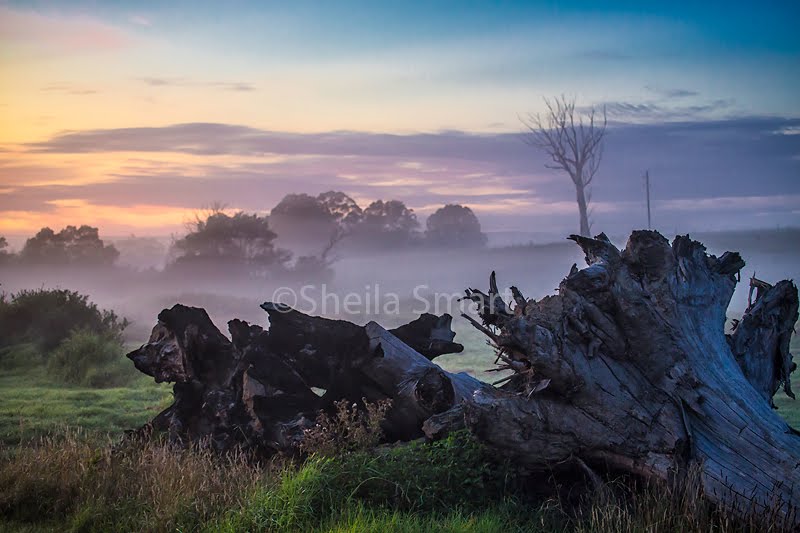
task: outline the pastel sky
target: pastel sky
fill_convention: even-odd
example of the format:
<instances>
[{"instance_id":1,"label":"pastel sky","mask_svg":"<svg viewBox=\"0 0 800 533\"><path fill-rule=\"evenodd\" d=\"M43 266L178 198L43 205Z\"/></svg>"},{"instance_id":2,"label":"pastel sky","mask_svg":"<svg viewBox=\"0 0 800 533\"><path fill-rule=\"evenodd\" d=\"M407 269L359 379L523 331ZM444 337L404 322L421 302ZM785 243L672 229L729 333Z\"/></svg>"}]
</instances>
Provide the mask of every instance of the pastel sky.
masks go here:
<instances>
[{"instance_id":1,"label":"pastel sky","mask_svg":"<svg viewBox=\"0 0 800 533\"><path fill-rule=\"evenodd\" d=\"M0 236L28 236L43 226L90 223L106 234L167 234L180 230L195 211L218 201L234 209L267 213L285 193L343 190L363 204L378 198L404 200L422 219L440 205L456 202L472 206L487 228L559 236L577 229L574 193L567 178L544 167L544 157L522 142L519 115L542 110L542 97L569 94L583 106L605 106L610 122L605 160L593 187L594 229L620 234L645 223L642 172L651 170L656 226L666 232L800 225L800 3L763 1L755 2L664 2L660 7L643 2L173 2L0 2Z\"/></svg>"}]
</instances>

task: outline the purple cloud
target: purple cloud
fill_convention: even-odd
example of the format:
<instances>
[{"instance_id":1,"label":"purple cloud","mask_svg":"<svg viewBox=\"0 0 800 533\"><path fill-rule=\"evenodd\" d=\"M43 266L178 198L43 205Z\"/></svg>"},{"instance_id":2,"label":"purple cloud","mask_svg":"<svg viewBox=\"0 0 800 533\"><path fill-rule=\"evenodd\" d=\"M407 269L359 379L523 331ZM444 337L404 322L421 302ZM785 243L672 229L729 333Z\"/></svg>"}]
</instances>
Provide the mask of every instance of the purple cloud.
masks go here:
<instances>
[{"instance_id":1,"label":"purple cloud","mask_svg":"<svg viewBox=\"0 0 800 533\"><path fill-rule=\"evenodd\" d=\"M474 206L489 227L545 228L562 233L575 225L570 208L575 193L566 177L546 169L544 156L523 143L519 133L484 135L455 132L397 135L345 131L303 134L270 131L237 125L196 123L154 128L130 128L62 133L45 142L28 145L28 151L44 153L97 153L121 151L142 153L101 184L25 187L19 169L10 170L18 179L5 179L0 165L0 182L15 183L13 189L0 194L0 203L37 211L50 209L49 199L78 198L105 205L153 204L198 208L216 201L247 210L267 211L289 192L317 193L331 189L342 190L360 199L397 198L426 213L433 206L456 202ZM597 227L628 229L643 209L643 172L649 169L658 221L679 228L709 227L713 224L739 226L800 224L800 198L796 195L800 164L800 136L780 133L797 131L800 120L756 117L717 121L609 126L605 157L594 186ZM201 156L228 155L225 165L210 159L200 164L163 163L161 153L178 152Z\"/></svg>"}]
</instances>

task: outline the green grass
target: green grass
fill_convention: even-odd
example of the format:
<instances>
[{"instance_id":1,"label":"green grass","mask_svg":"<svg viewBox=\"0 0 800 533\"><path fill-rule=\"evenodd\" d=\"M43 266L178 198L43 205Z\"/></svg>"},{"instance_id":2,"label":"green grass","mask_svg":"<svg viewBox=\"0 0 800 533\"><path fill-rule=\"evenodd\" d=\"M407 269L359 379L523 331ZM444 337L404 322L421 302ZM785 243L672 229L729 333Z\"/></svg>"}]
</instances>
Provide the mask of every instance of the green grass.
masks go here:
<instances>
[{"instance_id":1,"label":"green grass","mask_svg":"<svg viewBox=\"0 0 800 533\"><path fill-rule=\"evenodd\" d=\"M0 371L0 389L2 396L0 403L0 441L5 445L15 445L37 437L62 430L65 426L82 428L90 432L118 435L125 430L136 428L153 418L157 413L169 405L172 397L171 387L165 384L157 385L149 376L141 376L126 387L103 389L97 389L65 385L49 377L44 365Z\"/></svg>"},{"instance_id":2,"label":"green grass","mask_svg":"<svg viewBox=\"0 0 800 533\"><path fill-rule=\"evenodd\" d=\"M438 515L419 515L382 509L378 510L367 509L359 506L352 506L320 527L315 530L333 533L414 533L420 532L443 533L457 533L461 532L486 533L540 530L530 514L536 515L535 511L499 505L491 509L476 513L467 513L458 510Z\"/></svg>"},{"instance_id":3,"label":"green grass","mask_svg":"<svg viewBox=\"0 0 800 533\"><path fill-rule=\"evenodd\" d=\"M20 365L0 372L0 531L85 531L130 530L240 531L244 530L341 532L572 531L670 531L708 529L720 525L698 501L681 499L678 509L661 488L630 503L628 499L589 502L583 510L570 509L557 501L524 501L512 490L490 488L486 481L497 468L474 456L458 463L466 447L444 443L430 445L412 444L378 455L354 455L330 459L317 459L281 470L267 464L258 469L237 459L222 463L214 456L175 450L157 443L111 452L106 436L119 436L123 431L141 426L172 402L171 387L142 375L126 387L99 389L65 385L49 374L43 361L19 352ZM438 362L451 371L467 371L484 379L483 370L492 366L492 352L477 331L461 330L457 338L467 346L464 353L442 357ZM779 392L775 399L779 412L793 427L800 427L800 404ZM68 428L81 428L88 444L80 444ZM32 439L53 434L49 443L27 446ZM792 353L800 354L798 337L792 339ZM478 477L470 476L481 468L490 468ZM494 496L492 501L481 502L485 494Z\"/></svg>"},{"instance_id":4,"label":"green grass","mask_svg":"<svg viewBox=\"0 0 800 533\"><path fill-rule=\"evenodd\" d=\"M787 422L791 426L796 429L800 429L800 398L794 400L785 395L786 394L780 389L776 394L773 401L778 408L778 412ZM800 337L796 333L792 339L790 346L790 352L794 355L795 363L800 363ZM794 372L792 381L793 389L796 395L800 395L800 368Z\"/></svg>"},{"instance_id":5,"label":"green grass","mask_svg":"<svg viewBox=\"0 0 800 533\"><path fill-rule=\"evenodd\" d=\"M721 533L758 530L754 524L743 524L715 512L701 496L694 476L682 487L655 485L629 490L616 483L597 491L575 489L567 499L554 494L544 499L521 493L510 498L488 489L480 502L459 501L458 475L448 484L431 483L428 461L409 465L399 471L379 453L359 452L331 458L312 457L300 465L252 464L243 456L222 456L197 448L181 449L153 441L117 446L90 444L75 432L0 455L0 531L211 531L363 532L459 531L476 532L638 532L715 531ZM410 487L419 483L420 494L431 501L417 502L393 499L393 486ZM457 455L464 442L453 442L441 453ZM421 447L409 450L406 444L406 452L425 456L430 452ZM475 465L468 460L460 465L462 475ZM779 522L768 523L769 531L781 531Z\"/></svg>"}]
</instances>

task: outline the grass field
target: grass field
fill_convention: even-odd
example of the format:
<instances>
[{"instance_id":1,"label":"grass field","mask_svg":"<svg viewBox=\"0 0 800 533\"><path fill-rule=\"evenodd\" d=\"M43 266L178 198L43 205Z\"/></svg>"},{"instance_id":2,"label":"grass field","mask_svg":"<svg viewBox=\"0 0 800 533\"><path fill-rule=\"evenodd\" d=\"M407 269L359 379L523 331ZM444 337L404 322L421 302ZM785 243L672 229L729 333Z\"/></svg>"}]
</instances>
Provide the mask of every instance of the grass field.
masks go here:
<instances>
[{"instance_id":1,"label":"grass field","mask_svg":"<svg viewBox=\"0 0 800 533\"><path fill-rule=\"evenodd\" d=\"M2 396L0 403L0 441L5 445L15 445L43 435L61 431L66 427L79 428L92 432L117 436L125 430L139 427L169 405L172 397L171 386L155 384L149 376L143 376L126 387L106 389L95 389L66 386L51 379L43 368L25 368L0 372L0 389Z\"/></svg>"},{"instance_id":2,"label":"grass field","mask_svg":"<svg viewBox=\"0 0 800 533\"><path fill-rule=\"evenodd\" d=\"M366 452L331 458L317 458L292 468L279 462L254 467L240 458L222 460L202 451L182 451L159 444L112 446L124 430L139 427L171 402L171 388L142 375L125 388L93 389L59 384L39 365L31 364L0 373L0 531L98 531L123 530L184 531L311 531L360 532L471 531L475 532L552 531L739 531L726 518L717 516L694 493L675 493L665 487L653 487L635 495L623 496L586 492L579 504L556 495L532 497L522 480L507 486L508 474L502 474L502 464L489 464L482 453L460 441L400 447L389 454ZM493 353L476 331L459 329L457 339L467 345L464 353L445 356L439 361L450 371L467 371L485 380ZM779 392L775 400L781 415L794 427L800 427L800 405ZM800 353L800 344L795 336L792 343L793 353ZM503 480L503 490L492 488L499 478Z\"/></svg>"}]
</instances>

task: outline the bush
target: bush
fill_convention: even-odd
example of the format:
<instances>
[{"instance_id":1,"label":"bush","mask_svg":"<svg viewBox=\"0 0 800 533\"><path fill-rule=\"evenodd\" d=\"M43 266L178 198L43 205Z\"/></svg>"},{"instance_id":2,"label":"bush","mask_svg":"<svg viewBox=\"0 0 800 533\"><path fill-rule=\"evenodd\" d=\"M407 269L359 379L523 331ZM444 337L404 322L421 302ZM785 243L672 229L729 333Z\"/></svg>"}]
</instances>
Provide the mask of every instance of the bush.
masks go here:
<instances>
[{"instance_id":1,"label":"bush","mask_svg":"<svg viewBox=\"0 0 800 533\"><path fill-rule=\"evenodd\" d=\"M52 353L49 358L48 367L52 375L69 384L100 388L122 386L127 384L137 376L133 366L124 358L123 347L117 338L108 334L100 334L84 329L79 329L73 331Z\"/></svg>"},{"instance_id":2,"label":"bush","mask_svg":"<svg viewBox=\"0 0 800 533\"><path fill-rule=\"evenodd\" d=\"M7 370L29 368L39 365L43 360L40 350L33 343L24 343L0 348L0 369Z\"/></svg>"},{"instance_id":3,"label":"bush","mask_svg":"<svg viewBox=\"0 0 800 533\"><path fill-rule=\"evenodd\" d=\"M301 451L308 454L315 454L325 456L332 456L346 452L371 449L379 443L383 436L381 425L387 412L391 406L391 400L387 399L372 403L362 399L365 407L361 408L355 403L351 404L346 400L341 400L334 403L335 413L331 415L325 412L320 412L315 422L315 426L304 431L304 437L300 447Z\"/></svg>"},{"instance_id":4,"label":"bush","mask_svg":"<svg viewBox=\"0 0 800 533\"><path fill-rule=\"evenodd\" d=\"M0 295L0 345L5 346L28 342L35 343L45 354L54 349L75 329L81 328L95 333L116 338L121 341L122 333L129 323L111 311L98 309L94 303L88 301L88 296L72 291L60 289L22 290L9 298L4 294Z\"/></svg>"}]
</instances>

